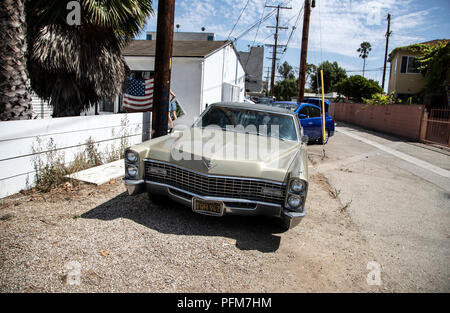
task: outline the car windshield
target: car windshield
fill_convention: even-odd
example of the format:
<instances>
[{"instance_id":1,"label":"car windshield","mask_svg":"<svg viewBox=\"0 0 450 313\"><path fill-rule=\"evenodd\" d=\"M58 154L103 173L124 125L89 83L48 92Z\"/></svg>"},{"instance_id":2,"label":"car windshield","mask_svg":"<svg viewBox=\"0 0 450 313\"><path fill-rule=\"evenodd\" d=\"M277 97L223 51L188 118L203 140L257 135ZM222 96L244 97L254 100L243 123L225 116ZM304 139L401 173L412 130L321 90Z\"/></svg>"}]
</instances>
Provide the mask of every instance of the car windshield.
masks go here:
<instances>
[{"instance_id":1,"label":"car windshield","mask_svg":"<svg viewBox=\"0 0 450 313\"><path fill-rule=\"evenodd\" d=\"M224 130L236 131L240 132L253 133L264 136L270 136L278 138L282 140L287 140L298 141L295 122L292 116L269 112L253 110L244 108L232 108L224 106L210 106L204 114L197 121L193 126L202 128L209 127L218 127Z\"/></svg>"},{"instance_id":2,"label":"car windshield","mask_svg":"<svg viewBox=\"0 0 450 313\"><path fill-rule=\"evenodd\" d=\"M297 109L298 105L297 103L286 103L274 102L270 104L275 107L278 107L286 109L293 111L295 111Z\"/></svg>"}]
</instances>

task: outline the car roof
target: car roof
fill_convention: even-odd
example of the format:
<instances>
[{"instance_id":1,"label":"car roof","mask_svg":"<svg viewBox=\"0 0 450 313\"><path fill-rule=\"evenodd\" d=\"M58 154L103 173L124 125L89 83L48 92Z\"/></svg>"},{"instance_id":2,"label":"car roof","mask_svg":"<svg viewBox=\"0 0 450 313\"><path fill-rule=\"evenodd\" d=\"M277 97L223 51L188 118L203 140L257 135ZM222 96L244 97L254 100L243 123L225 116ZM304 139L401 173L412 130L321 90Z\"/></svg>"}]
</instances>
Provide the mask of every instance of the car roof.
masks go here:
<instances>
[{"instance_id":1,"label":"car roof","mask_svg":"<svg viewBox=\"0 0 450 313\"><path fill-rule=\"evenodd\" d=\"M212 104L209 106L223 106L236 108L240 108L253 110L257 110L274 113L279 113L293 115L295 116L295 112L292 111L287 109L276 107L274 107L268 104L256 104L240 102L220 102Z\"/></svg>"},{"instance_id":2,"label":"car roof","mask_svg":"<svg viewBox=\"0 0 450 313\"><path fill-rule=\"evenodd\" d=\"M302 100L315 100L322 101L322 99L317 97L307 97ZM328 102L326 101L331 102L327 99L325 99L325 102Z\"/></svg>"}]
</instances>

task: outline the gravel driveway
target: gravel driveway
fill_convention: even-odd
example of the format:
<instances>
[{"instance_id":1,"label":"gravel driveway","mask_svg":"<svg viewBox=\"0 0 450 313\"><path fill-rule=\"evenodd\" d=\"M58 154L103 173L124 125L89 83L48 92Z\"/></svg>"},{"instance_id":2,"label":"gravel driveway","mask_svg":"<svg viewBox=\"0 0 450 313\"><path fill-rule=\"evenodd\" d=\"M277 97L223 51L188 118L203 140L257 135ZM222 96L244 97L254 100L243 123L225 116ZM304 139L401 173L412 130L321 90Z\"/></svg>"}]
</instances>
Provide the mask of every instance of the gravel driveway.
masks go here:
<instances>
[{"instance_id":1,"label":"gravel driveway","mask_svg":"<svg viewBox=\"0 0 450 313\"><path fill-rule=\"evenodd\" d=\"M101 186L83 185L67 190L62 188L46 194L32 193L15 195L0 201L0 292L263 292L398 291L399 287L383 274L381 286L368 286L366 264L374 258L359 231L351 221L341 203L330 192L330 187L322 176L311 169L306 218L294 229L284 232L269 218L236 217L232 216L219 218L200 215L171 201L159 206L150 202L145 194L129 198L121 181L117 180ZM75 276L80 278L79 284L73 284Z\"/></svg>"}]
</instances>

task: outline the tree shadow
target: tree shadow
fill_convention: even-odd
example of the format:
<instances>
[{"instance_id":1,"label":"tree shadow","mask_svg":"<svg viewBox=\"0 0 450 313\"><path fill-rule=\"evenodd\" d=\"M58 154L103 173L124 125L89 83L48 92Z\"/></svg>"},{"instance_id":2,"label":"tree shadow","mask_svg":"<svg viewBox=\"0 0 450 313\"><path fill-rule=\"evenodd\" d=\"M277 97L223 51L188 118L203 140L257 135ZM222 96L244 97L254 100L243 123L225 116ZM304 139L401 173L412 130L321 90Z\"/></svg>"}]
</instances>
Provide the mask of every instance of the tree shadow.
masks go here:
<instances>
[{"instance_id":1,"label":"tree shadow","mask_svg":"<svg viewBox=\"0 0 450 313\"><path fill-rule=\"evenodd\" d=\"M81 215L82 218L103 220L107 221L119 218L124 218L128 219L164 234L228 237L236 240L236 247L242 250L257 250L265 253L277 251L279 249L281 237L275 234L283 232L282 228L276 225L274 220L268 217L252 216L233 216L215 217L194 213L190 208L174 202L169 199L162 204L154 204L148 198L146 193L135 196L129 196L125 192Z\"/></svg>"}]
</instances>

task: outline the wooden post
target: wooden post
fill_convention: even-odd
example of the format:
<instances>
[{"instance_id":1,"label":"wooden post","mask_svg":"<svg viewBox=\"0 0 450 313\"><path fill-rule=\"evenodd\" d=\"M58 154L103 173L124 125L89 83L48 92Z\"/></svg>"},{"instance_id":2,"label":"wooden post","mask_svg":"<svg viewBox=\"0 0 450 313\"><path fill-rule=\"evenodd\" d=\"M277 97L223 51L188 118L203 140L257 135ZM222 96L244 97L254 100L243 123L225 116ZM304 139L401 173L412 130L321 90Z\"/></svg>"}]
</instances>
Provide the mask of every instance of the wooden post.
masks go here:
<instances>
[{"instance_id":1,"label":"wooden post","mask_svg":"<svg viewBox=\"0 0 450 313\"><path fill-rule=\"evenodd\" d=\"M155 75L153 101L152 118L152 138L166 135L168 127L168 114L170 94L170 89L171 63L173 43L174 21L175 0L164 0L158 2L157 33L155 61Z\"/></svg>"},{"instance_id":2,"label":"wooden post","mask_svg":"<svg viewBox=\"0 0 450 313\"><path fill-rule=\"evenodd\" d=\"M385 78L386 72L387 56L388 52L389 38L391 34L390 29L390 24L391 16L389 13L387 16L388 23L386 35L386 41L385 54L383 72L382 83L382 87L384 93Z\"/></svg>"},{"instance_id":3,"label":"wooden post","mask_svg":"<svg viewBox=\"0 0 450 313\"><path fill-rule=\"evenodd\" d=\"M301 103L304 97L305 86L306 82L307 58L308 41L309 33L310 16L311 10L311 6L310 0L305 0L304 9L304 15L303 26L302 39L301 50L300 67L298 85L298 92L297 103Z\"/></svg>"}]
</instances>

